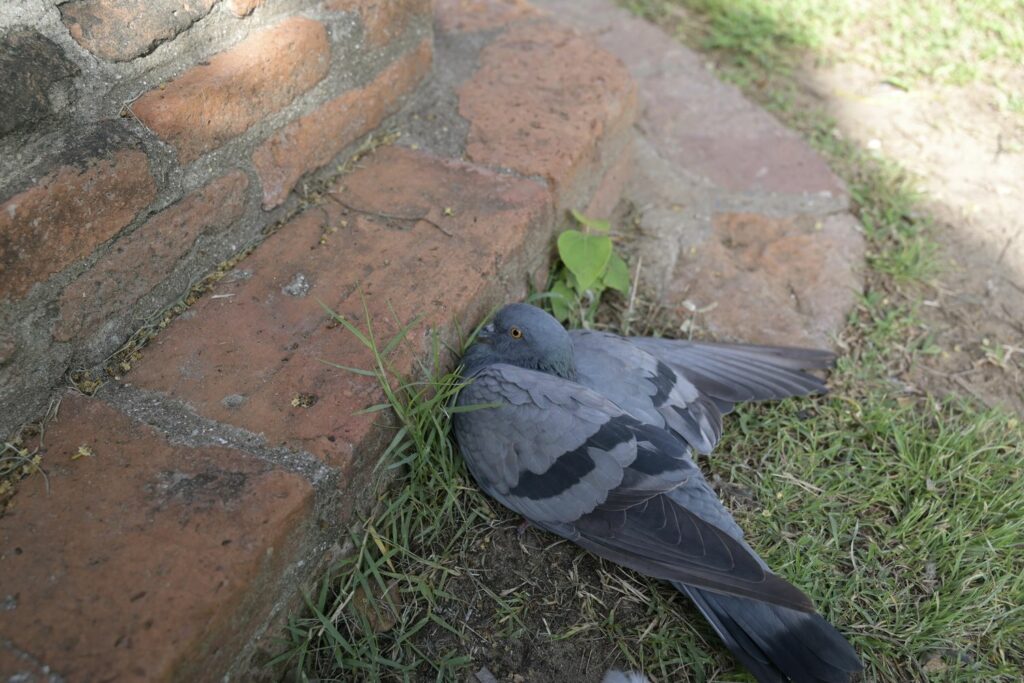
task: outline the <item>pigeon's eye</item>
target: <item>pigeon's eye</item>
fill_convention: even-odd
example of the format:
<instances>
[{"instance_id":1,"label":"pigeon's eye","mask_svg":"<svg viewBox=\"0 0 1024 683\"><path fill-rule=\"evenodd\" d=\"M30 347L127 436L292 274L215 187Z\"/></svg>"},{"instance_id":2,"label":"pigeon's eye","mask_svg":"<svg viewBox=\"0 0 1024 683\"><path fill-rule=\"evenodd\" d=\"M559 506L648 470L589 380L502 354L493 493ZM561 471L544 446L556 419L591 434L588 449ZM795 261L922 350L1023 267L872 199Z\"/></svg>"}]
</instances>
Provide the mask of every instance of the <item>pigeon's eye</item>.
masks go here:
<instances>
[{"instance_id":1,"label":"pigeon's eye","mask_svg":"<svg viewBox=\"0 0 1024 683\"><path fill-rule=\"evenodd\" d=\"M517 327L513 326L509 329L509 333L513 338L518 339L522 338L523 334L521 330Z\"/></svg>"}]
</instances>

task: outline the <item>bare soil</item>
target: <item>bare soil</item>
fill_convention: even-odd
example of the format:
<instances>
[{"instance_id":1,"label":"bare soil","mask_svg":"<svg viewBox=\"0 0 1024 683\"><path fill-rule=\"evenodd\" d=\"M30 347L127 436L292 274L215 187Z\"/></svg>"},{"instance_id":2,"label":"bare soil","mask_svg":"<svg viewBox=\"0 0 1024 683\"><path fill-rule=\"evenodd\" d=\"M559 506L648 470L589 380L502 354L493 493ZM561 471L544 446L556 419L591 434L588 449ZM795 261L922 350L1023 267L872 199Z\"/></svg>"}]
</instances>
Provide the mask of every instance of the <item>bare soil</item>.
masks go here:
<instances>
[{"instance_id":1,"label":"bare soil","mask_svg":"<svg viewBox=\"0 0 1024 683\"><path fill-rule=\"evenodd\" d=\"M888 84L870 69L850 62L825 66L807 64L798 76L809 92L818 97L837 122L840 134L894 161L916 176L922 194L921 209L935 220L933 236L938 245L939 274L921 292L920 322L932 335L941 353L910 369L906 379L916 388L937 393L968 393L986 404L1024 413L1024 159L1024 115L1004 109L997 88L980 82L961 86L920 83L907 90ZM1023 70L1005 77L1024 83Z\"/></svg>"}]
</instances>

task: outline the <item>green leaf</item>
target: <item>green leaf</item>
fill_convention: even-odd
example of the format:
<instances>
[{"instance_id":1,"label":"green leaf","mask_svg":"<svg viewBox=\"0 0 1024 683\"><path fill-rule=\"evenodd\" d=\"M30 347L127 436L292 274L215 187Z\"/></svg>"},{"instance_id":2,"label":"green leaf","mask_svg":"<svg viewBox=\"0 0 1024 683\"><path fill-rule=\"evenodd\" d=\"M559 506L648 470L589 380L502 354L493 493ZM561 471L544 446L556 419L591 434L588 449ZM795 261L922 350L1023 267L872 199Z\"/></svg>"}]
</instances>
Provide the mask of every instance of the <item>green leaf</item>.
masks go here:
<instances>
[{"instance_id":1,"label":"green leaf","mask_svg":"<svg viewBox=\"0 0 1024 683\"><path fill-rule=\"evenodd\" d=\"M559 235L557 243L559 254L563 262L576 278L581 292L589 289L598 279L604 271L612 254L612 242L608 236L600 235L588 235L575 230L566 230Z\"/></svg>"},{"instance_id":2,"label":"green leaf","mask_svg":"<svg viewBox=\"0 0 1024 683\"><path fill-rule=\"evenodd\" d=\"M603 284L607 287L614 289L624 294L628 294L630 287L630 275L628 267L625 261L617 254L613 253L609 262L607 270L602 278Z\"/></svg>"},{"instance_id":3,"label":"green leaf","mask_svg":"<svg viewBox=\"0 0 1024 683\"><path fill-rule=\"evenodd\" d=\"M576 299L575 293L561 280L557 280L551 288L551 295L550 302L552 311L554 315L559 321L564 322L568 321L572 315L573 305Z\"/></svg>"},{"instance_id":4,"label":"green leaf","mask_svg":"<svg viewBox=\"0 0 1024 683\"><path fill-rule=\"evenodd\" d=\"M591 230L603 233L608 233L610 229L610 224L607 220L593 219L588 217L573 209L571 212L572 216L582 225Z\"/></svg>"}]
</instances>

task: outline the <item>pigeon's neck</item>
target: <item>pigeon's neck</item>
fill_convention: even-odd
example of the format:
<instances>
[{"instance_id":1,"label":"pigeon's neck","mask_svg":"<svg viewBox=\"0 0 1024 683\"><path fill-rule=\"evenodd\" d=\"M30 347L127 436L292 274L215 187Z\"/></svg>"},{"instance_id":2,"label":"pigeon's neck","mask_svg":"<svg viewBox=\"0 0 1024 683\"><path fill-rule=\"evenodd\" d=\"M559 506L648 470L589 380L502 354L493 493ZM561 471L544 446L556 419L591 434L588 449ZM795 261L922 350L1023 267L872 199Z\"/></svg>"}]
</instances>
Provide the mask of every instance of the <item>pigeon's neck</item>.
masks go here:
<instances>
[{"instance_id":1,"label":"pigeon's neck","mask_svg":"<svg viewBox=\"0 0 1024 683\"><path fill-rule=\"evenodd\" d=\"M489 345L477 343L473 345L462 358L463 376L468 378L473 376L488 366L496 364L509 364L558 376L572 381L576 380L576 367L571 354L565 359L522 359L504 358L495 353Z\"/></svg>"}]
</instances>

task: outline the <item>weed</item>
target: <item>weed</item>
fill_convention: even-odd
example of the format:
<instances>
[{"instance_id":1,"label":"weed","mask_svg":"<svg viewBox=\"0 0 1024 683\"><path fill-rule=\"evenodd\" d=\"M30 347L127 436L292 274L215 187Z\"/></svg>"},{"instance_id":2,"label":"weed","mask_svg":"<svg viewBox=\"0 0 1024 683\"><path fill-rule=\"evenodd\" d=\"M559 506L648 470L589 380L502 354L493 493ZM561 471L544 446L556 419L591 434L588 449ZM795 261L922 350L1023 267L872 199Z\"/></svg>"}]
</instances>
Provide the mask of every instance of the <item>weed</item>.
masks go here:
<instances>
[{"instance_id":1,"label":"weed","mask_svg":"<svg viewBox=\"0 0 1024 683\"><path fill-rule=\"evenodd\" d=\"M562 322L576 327L592 325L604 292L610 289L625 295L630 292L630 277L627 264L619 254L615 253L610 233L610 224L606 221L589 218L574 210L572 215L585 231L570 229L562 232L556 240L560 263L553 272L547 298L552 314Z\"/></svg>"}]
</instances>

